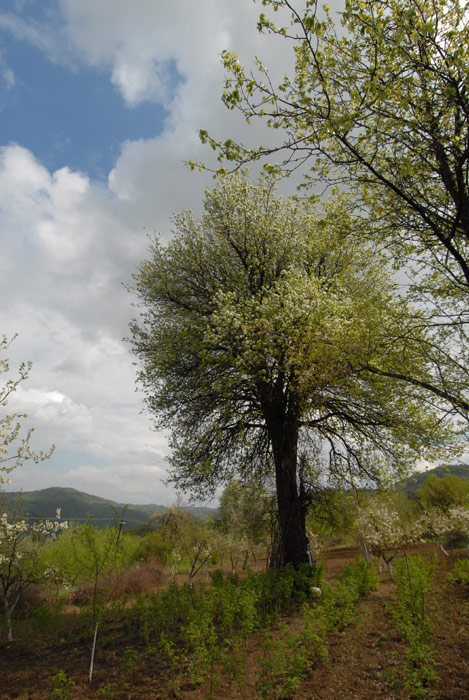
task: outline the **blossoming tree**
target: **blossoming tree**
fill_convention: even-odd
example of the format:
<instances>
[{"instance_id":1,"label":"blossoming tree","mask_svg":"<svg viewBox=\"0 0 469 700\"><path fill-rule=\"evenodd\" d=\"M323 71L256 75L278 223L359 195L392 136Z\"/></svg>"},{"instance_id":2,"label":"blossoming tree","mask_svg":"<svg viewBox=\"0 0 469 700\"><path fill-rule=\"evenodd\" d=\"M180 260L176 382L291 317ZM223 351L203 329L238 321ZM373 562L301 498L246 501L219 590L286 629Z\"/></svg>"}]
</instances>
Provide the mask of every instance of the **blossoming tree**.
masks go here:
<instances>
[{"instance_id":1,"label":"blossoming tree","mask_svg":"<svg viewBox=\"0 0 469 700\"><path fill-rule=\"evenodd\" d=\"M381 571L381 560L384 562L392 577L392 568L391 563L397 554L407 546L421 540L423 535L423 526L418 518L407 522L396 509L384 498L370 497L367 502L359 507L356 520L356 525L358 532L363 538L371 554L378 558L378 566Z\"/></svg>"},{"instance_id":2,"label":"blossoming tree","mask_svg":"<svg viewBox=\"0 0 469 700\"><path fill-rule=\"evenodd\" d=\"M33 583L48 577L57 574L46 569L39 564L38 543L32 539L53 535L68 526L66 522L48 520L30 525L24 520L12 519L5 512L0 519L0 597L4 608L8 640L12 641L12 616L24 589ZM14 412L0 415L0 486L10 480L5 476L28 460L39 462L49 458L54 450L54 446L48 451L35 452L30 445L30 439L33 431L32 427L23 434L21 420L27 417L23 412ZM11 396L16 390L19 384L28 378L32 362L20 364L17 377L8 379L0 389L0 407L6 407ZM3 357L0 361L0 375L8 373L10 369L9 360ZM4 334L0 339L0 352L7 351L11 342Z\"/></svg>"},{"instance_id":3,"label":"blossoming tree","mask_svg":"<svg viewBox=\"0 0 469 700\"><path fill-rule=\"evenodd\" d=\"M50 457L54 448L46 452L36 452L31 448L30 439L33 432L32 428L21 435L21 420L27 417L25 413L14 412L0 416L0 485L6 482L5 474L9 473L26 461L32 459L37 463ZM28 378L32 363L28 362L20 365L17 377L8 379L3 386L0 386L0 407L6 407L10 397L16 390L19 384ZM9 360L3 357L0 361L0 375L8 373L10 369ZM0 339L0 353L8 350L11 342L4 334Z\"/></svg>"},{"instance_id":4,"label":"blossoming tree","mask_svg":"<svg viewBox=\"0 0 469 700\"><path fill-rule=\"evenodd\" d=\"M448 449L438 417L424 401L424 390L370 371L371 366L399 372L405 365L424 378L426 369L416 352L422 325L420 315L396 295L383 257L350 233L354 226L346 200L334 198L318 210L276 196L273 178L266 177L254 186L245 175L224 179L205 196L205 212L198 222L189 211L175 216L174 239L166 245L154 239L149 260L144 261L135 277L135 292L141 304L141 317L131 324L133 351L140 361L139 380L145 390L148 408L159 426L172 432L172 479L180 489L204 496L236 475L245 480L274 476L280 532L275 565L308 562L305 516L308 503L308 471L300 468L299 454L313 453L312 442L319 443L320 471L348 472L379 481L386 470L397 472L408 469L424 449Z\"/></svg>"}]
</instances>

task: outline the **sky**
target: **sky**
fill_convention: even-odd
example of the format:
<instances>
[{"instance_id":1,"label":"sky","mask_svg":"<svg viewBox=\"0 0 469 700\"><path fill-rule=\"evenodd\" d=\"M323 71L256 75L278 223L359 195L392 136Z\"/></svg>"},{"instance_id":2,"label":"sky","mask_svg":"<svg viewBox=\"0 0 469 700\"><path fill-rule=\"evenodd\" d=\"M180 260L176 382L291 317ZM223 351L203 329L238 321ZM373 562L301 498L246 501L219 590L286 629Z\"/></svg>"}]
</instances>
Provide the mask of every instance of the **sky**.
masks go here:
<instances>
[{"instance_id":1,"label":"sky","mask_svg":"<svg viewBox=\"0 0 469 700\"><path fill-rule=\"evenodd\" d=\"M259 141L260 127L247 127L239 113L227 111L221 100L225 75L219 54L225 49L236 51L243 65L249 65L256 54L278 77L293 64L289 43L257 33L256 22L263 5L248 0L39 0L3 0L0 13L0 334L18 335L8 350L12 377L22 359L34 362L29 379L18 388L7 409L28 413L25 425L35 427L32 444L37 449L57 446L51 459L36 465L28 462L11 474L13 490L32 490L56 486L71 487L123 503L172 504L176 493L164 483L168 450L167 435L153 431L150 417L143 412L143 395L135 385L136 372L128 343L122 342L135 311L125 286L148 253L148 233L158 232L167 238L171 235L171 213L188 209L200 212L205 188L214 184L209 173L192 173L184 163L190 159L213 163L213 153L199 142L198 132L202 127L215 137Z\"/></svg>"}]
</instances>

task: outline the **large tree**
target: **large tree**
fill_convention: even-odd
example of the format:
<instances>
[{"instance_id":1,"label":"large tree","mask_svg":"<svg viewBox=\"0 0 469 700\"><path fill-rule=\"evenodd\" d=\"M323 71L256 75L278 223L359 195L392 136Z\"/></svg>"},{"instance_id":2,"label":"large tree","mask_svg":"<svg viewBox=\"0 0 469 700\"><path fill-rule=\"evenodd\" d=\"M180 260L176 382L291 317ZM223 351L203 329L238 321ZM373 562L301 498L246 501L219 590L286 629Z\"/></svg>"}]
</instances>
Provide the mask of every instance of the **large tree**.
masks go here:
<instances>
[{"instance_id":1,"label":"large tree","mask_svg":"<svg viewBox=\"0 0 469 700\"><path fill-rule=\"evenodd\" d=\"M305 183L336 183L354 192L356 204L368 220L368 233L389 245L396 259L412 277L411 290L422 301L433 304L433 331L427 340L426 353L435 370L429 385L440 398L447 400L468 420L469 413L468 376L469 212L469 19L467 1L455 0L346 0L340 23L326 10L320 11L316 0L298 3L293 0L262 0L262 5L278 13L260 14L258 29L291 42L295 52L295 71L276 86L260 59L254 72L243 69L234 53L223 54L228 74L224 99L229 109L239 108L250 121L258 116L277 131L275 145L260 145L252 150L230 140L218 142L202 131L201 136L219 150L221 160L240 163L259 158L275 159L283 171L302 170ZM402 378L417 380L407 372ZM278 146L278 133L284 136Z\"/></svg>"},{"instance_id":2,"label":"large tree","mask_svg":"<svg viewBox=\"0 0 469 700\"><path fill-rule=\"evenodd\" d=\"M279 518L278 564L307 562L305 511L307 502L308 460L339 475L357 475L380 481L386 473L408 469L424 447L437 447L442 438L440 417L435 417L420 388L398 383L371 371L369 367L398 372L409 366L417 377L425 378L427 369L414 352L423 320L395 295L383 258L351 234L353 224L341 199L329 202L321 212L275 196L272 178L253 186L244 175L225 179L205 195L205 211L198 221L188 211L176 216L172 241L165 245L155 237L150 256L135 275L134 289L141 303L141 317L131 324L133 351L140 361L139 379L146 392L147 407L156 417L156 426L172 431L172 480L180 487L202 495L236 475L248 480L274 474Z\"/></svg>"}]
</instances>

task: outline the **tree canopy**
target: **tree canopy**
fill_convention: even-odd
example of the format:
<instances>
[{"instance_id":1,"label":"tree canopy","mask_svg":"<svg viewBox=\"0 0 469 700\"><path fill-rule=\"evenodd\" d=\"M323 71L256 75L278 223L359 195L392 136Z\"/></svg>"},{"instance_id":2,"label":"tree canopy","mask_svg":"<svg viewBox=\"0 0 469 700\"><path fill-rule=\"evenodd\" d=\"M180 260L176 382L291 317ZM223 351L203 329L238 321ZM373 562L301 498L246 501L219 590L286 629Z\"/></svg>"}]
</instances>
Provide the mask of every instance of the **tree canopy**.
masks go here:
<instances>
[{"instance_id":1,"label":"tree canopy","mask_svg":"<svg viewBox=\"0 0 469 700\"><path fill-rule=\"evenodd\" d=\"M455 475L451 474L441 477L431 473L416 493L419 503L424 509L429 508L438 508L447 512L451 506L469 505L469 482L461 479Z\"/></svg>"},{"instance_id":2,"label":"tree canopy","mask_svg":"<svg viewBox=\"0 0 469 700\"><path fill-rule=\"evenodd\" d=\"M406 471L425 448L439 450L444 432L441 417L436 415L421 388L394 382L373 370L377 368L399 371L406 365L423 379L427 370L415 351L421 335L422 318L396 295L383 258L351 234L353 223L341 198L329 202L321 211L275 195L273 178L264 178L255 186L243 175L224 179L206 194L203 216L197 221L189 211L176 215L172 241L164 245L156 236L148 259L143 262L135 276L134 290L141 304L141 317L131 324L133 351L140 361L139 380L145 390L147 406L157 427L170 429L172 479L178 487L202 495L235 476L248 480L274 474L280 527L279 563L306 561L305 511L308 488L308 463L344 478L351 474L378 480L387 472Z\"/></svg>"},{"instance_id":3,"label":"tree canopy","mask_svg":"<svg viewBox=\"0 0 469 700\"><path fill-rule=\"evenodd\" d=\"M291 172L298 169L303 173L303 184L338 184L353 193L357 209L367 220L368 234L390 247L397 265L401 264L411 276L411 291L421 301L433 303L432 334L427 338L426 353L434 368L431 385L436 396L448 400L467 421L469 415L467 338L469 277L469 34L467 3L461 0L346 0L339 23L328 10L319 10L317 0L308 0L305 5L288 0L261 0L268 11L259 15L258 30L291 42L295 53L295 70L276 86L260 58L253 73L241 66L235 53L223 53L227 76L224 99L228 109L239 108L250 122L258 116L277 132L275 146L261 144L256 148L247 148L231 140L218 141L202 130L200 136L218 150L221 162L241 163L266 157L266 168ZM284 136L278 146L278 133Z\"/></svg>"},{"instance_id":4,"label":"tree canopy","mask_svg":"<svg viewBox=\"0 0 469 700\"><path fill-rule=\"evenodd\" d=\"M229 108L240 108L248 119L263 117L271 128L281 129L285 136L282 146L246 149L230 140L217 144L223 158L243 160L284 152L283 166L290 171L304 163L306 180L360 186L366 204L372 207L381 235L386 233L399 242L406 260L413 255L419 264L423 258L440 279L432 291L443 295L442 277L451 288L465 294L469 291L469 189L468 174L469 152L469 30L466 3L459 0L346 0L340 29L326 9L320 18L316 0L308 0L304 10L295 9L295 3L288 0L262 0L262 4L276 10L284 7L290 14L291 26L279 26L262 13L257 27L293 42L296 58L295 72L276 87L268 79L268 69L257 59L258 75L246 72L233 53L223 53L228 76L223 100Z\"/></svg>"}]
</instances>

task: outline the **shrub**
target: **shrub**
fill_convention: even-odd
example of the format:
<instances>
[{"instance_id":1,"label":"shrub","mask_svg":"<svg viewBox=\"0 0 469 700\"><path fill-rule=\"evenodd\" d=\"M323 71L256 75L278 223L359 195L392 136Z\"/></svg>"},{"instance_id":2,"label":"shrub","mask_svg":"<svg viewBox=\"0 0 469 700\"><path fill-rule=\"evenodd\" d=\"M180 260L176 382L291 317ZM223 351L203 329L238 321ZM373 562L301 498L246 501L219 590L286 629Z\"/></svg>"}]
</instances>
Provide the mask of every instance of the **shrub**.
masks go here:
<instances>
[{"instance_id":1,"label":"shrub","mask_svg":"<svg viewBox=\"0 0 469 700\"><path fill-rule=\"evenodd\" d=\"M449 580L456 584L465 585L469 585L469 559L458 559L455 563L453 570L448 576Z\"/></svg>"}]
</instances>

